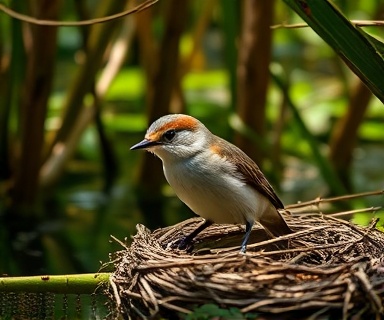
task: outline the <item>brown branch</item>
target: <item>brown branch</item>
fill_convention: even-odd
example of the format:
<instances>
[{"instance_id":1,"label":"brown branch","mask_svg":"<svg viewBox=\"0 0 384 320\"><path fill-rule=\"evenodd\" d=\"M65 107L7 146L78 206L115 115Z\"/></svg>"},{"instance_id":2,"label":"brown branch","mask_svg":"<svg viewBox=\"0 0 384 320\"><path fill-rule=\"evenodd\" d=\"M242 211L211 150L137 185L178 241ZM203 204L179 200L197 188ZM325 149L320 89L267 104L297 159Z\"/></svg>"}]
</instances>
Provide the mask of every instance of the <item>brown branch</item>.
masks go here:
<instances>
[{"instance_id":1,"label":"brown branch","mask_svg":"<svg viewBox=\"0 0 384 320\"><path fill-rule=\"evenodd\" d=\"M64 114L62 118L62 124L56 135L47 152L41 174L40 185L44 187L51 187L51 183L56 181L50 177L59 176L64 164L73 154L74 148L66 148L71 141L73 147L77 145L79 135L74 136L74 126L78 130L84 130L86 126L92 119L86 119L89 114L93 118L95 110L87 111L83 102L85 94L93 91L96 74L102 65L105 49L110 42L115 30L120 24L118 20L114 20L106 24L101 24L95 25L90 28L85 59L83 63L78 69L76 74L70 86L62 107ZM107 14L113 12L122 10L126 5L126 1L113 1L111 2L100 2L100 6L97 11ZM80 117L84 120L82 125L78 122ZM62 157L65 153L66 158ZM52 171L56 169L57 173Z\"/></svg>"},{"instance_id":2,"label":"brown branch","mask_svg":"<svg viewBox=\"0 0 384 320\"><path fill-rule=\"evenodd\" d=\"M373 310L377 312L377 314L382 312L383 310L383 305L380 297L375 292L373 289L372 284L369 278L369 277L364 270L362 266L359 266L358 269L353 275L359 280L361 287L367 295L368 296L372 306Z\"/></svg>"},{"instance_id":3,"label":"brown branch","mask_svg":"<svg viewBox=\"0 0 384 320\"><path fill-rule=\"evenodd\" d=\"M271 56L271 50L272 32L270 28L273 18L274 1L245 1L243 4L243 10L242 14L243 22L239 47L239 52L237 68L237 96L236 109L239 116L246 125L255 130L258 135L263 136L265 129L266 95L268 87L269 73L269 67ZM263 154L248 137L236 133L235 139L236 145L253 158L256 162L261 163Z\"/></svg>"},{"instance_id":4,"label":"brown branch","mask_svg":"<svg viewBox=\"0 0 384 320\"><path fill-rule=\"evenodd\" d=\"M356 213L365 213L369 212L374 213L381 209L383 207L371 207L369 208L359 209L351 210L343 212L335 213L329 215L329 216L334 217L344 217L348 215L352 215Z\"/></svg>"},{"instance_id":5,"label":"brown branch","mask_svg":"<svg viewBox=\"0 0 384 320\"><path fill-rule=\"evenodd\" d=\"M167 2L164 14L164 33L157 51L152 53L150 58L154 62L148 65L150 74L148 80L147 105L147 113L149 122L152 122L161 116L169 112L169 107L171 100L172 92L175 87L178 80L179 56L179 44L187 19L189 1L172 0ZM145 154L139 176L142 191L151 196L150 200L146 199L146 206L151 202L161 207L159 200L160 188L164 180L162 170L157 159L149 154ZM150 215L150 219L155 224L161 224L161 221L154 222L155 216L150 211L143 209L145 216ZM156 215L156 219L162 219L162 215ZM151 46L147 42L148 50Z\"/></svg>"},{"instance_id":6,"label":"brown branch","mask_svg":"<svg viewBox=\"0 0 384 320\"><path fill-rule=\"evenodd\" d=\"M57 28L48 28L40 26L28 25L26 28L29 41L25 43L26 49L26 67L20 105L20 121L21 151L17 166L14 189L12 193L12 201L15 207L36 206L38 191L38 174L41 163L41 158L44 146L44 123L46 118L48 99L51 91L54 72L55 63L57 32ZM58 16L61 6L61 1L49 1L40 1L38 5L31 7L31 13L39 17L53 18ZM26 210L27 214L32 214L33 210Z\"/></svg>"},{"instance_id":7,"label":"brown branch","mask_svg":"<svg viewBox=\"0 0 384 320\"><path fill-rule=\"evenodd\" d=\"M350 178L350 167L353 157L353 152L358 141L358 131L364 120L365 115L372 97L372 93L362 81L358 81L352 89L348 107L344 115L338 119L332 131L329 144L330 146L329 158L332 164L337 171L339 176L347 187L351 185Z\"/></svg>"},{"instance_id":8,"label":"brown branch","mask_svg":"<svg viewBox=\"0 0 384 320\"><path fill-rule=\"evenodd\" d=\"M13 18L26 22L37 25L52 26L84 26L102 23L121 18L128 15L142 11L155 4L159 0L148 0L143 3L135 7L136 8L126 10L115 14L109 15L105 17L86 20L76 21L65 21L47 20L37 19L33 17L26 15L20 13L15 11L0 3L0 11L2 11Z\"/></svg>"},{"instance_id":9,"label":"brown branch","mask_svg":"<svg viewBox=\"0 0 384 320\"><path fill-rule=\"evenodd\" d=\"M375 191L359 193L341 196L328 198L318 198L314 200L288 205L285 207L286 209L299 208L307 206L314 205L318 206L322 203L328 203L335 202L343 200L347 200L364 197L369 196L384 195L384 190L377 190Z\"/></svg>"}]
</instances>

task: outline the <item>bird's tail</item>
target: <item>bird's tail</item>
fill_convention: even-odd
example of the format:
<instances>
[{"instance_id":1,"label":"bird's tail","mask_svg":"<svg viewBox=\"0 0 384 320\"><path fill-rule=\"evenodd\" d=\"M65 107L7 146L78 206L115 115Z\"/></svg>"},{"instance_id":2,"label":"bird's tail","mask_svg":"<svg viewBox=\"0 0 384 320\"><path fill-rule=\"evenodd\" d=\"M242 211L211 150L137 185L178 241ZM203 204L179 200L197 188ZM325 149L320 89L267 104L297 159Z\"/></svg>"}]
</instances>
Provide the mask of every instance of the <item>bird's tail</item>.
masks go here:
<instances>
[{"instance_id":1,"label":"bird's tail","mask_svg":"<svg viewBox=\"0 0 384 320\"><path fill-rule=\"evenodd\" d=\"M266 212L261 217L259 221L261 225L265 228L267 232L271 234L275 237L281 236L293 233L291 229L287 224L280 212L273 207L274 208L272 208Z\"/></svg>"}]
</instances>

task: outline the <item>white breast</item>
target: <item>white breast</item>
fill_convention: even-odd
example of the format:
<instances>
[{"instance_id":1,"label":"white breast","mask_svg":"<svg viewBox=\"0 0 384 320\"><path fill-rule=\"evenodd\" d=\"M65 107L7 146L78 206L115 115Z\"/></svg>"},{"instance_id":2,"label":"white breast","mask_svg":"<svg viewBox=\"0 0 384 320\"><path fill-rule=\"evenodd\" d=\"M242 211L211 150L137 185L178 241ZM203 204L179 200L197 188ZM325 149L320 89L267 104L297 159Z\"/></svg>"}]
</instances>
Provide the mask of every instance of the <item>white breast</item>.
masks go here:
<instances>
[{"instance_id":1,"label":"white breast","mask_svg":"<svg viewBox=\"0 0 384 320\"><path fill-rule=\"evenodd\" d=\"M174 190L176 194L189 208L198 215L213 222L222 224L227 223L234 224L238 223L243 224L247 221L252 221L257 220L264 212L268 208L269 204L267 200L253 188L234 176L235 170L234 166L218 156L215 160L215 169L207 168L206 161L197 156L190 160L179 161L163 164L164 173L168 182Z\"/></svg>"}]
</instances>

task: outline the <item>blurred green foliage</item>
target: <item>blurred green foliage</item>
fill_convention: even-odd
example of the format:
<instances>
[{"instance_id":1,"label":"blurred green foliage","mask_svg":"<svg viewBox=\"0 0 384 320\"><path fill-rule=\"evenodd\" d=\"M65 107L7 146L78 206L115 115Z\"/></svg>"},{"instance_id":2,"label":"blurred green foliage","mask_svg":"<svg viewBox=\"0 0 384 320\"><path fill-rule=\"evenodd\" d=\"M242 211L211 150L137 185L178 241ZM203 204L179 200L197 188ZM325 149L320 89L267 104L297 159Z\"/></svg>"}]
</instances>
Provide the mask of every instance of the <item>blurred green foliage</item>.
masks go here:
<instances>
[{"instance_id":1,"label":"blurred green foliage","mask_svg":"<svg viewBox=\"0 0 384 320\"><path fill-rule=\"evenodd\" d=\"M129 147L141 139L148 124L148 116L145 106L148 93L148 75L143 65L138 34L134 35L128 54L101 101L101 118L109 143L116 155L118 173L113 185L105 192L104 188L106 167L103 163L103 154L100 148L98 131L93 123L85 129L57 184L40 195L46 215L44 222L39 220L37 229L24 234L25 238L15 237L10 243L6 221L1 223L0 231L1 273L18 274L21 269L12 259L12 252L23 247L30 239L41 237L44 252L37 253L44 261L43 273L63 273L97 271L101 261L108 261L108 253L119 249L117 245L108 243L110 233L122 239L135 233L135 224L143 223L152 228L160 227L156 219L145 217L139 204L140 200L136 191L138 171L141 165L142 154L129 152ZM357 79L331 49L310 28L294 29L274 28L271 66L277 66L285 77L287 92L314 142L318 152L327 161L328 144L336 123L347 111L352 88ZM197 51L184 75L180 77L186 112L201 119L213 133L232 141L237 128L229 121L235 113L237 43L241 27L239 22L240 8L233 1L218 1L212 12ZM313 156L313 151L295 119L285 106L283 89L271 81L267 96L267 130L262 142L270 155L276 137L277 123L283 127L278 141L281 148L276 157L278 166L268 156L261 165L268 177L272 178L285 204L328 195L329 186ZM366 115L358 130L358 139L351 166L350 176L356 192L383 188L382 162L384 158L382 122L384 117L384 108L378 99L372 98ZM62 108L75 73L85 58L81 28L59 28L54 80L45 121L46 138L49 142L62 123L63 112ZM2 14L0 30L1 37L0 54L9 58L11 48L18 55L12 62L23 64L23 55L16 50L22 39L17 22ZM173 194L164 183L162 190L165 199L163 223L174 223L193 215ZM356 2L336 1L348 18L361 19L372 18L381 8L378 0ZM9 127L7 157L13 161L18 155L20 127L17 101L19 97L13 93L12 108L8 123ZM193 48L194 32L204 0L191 3L187 26L180 45L182 58L187 58ZM164 29L164 8L169 2L163 0L153 8L151 29L155 40L159 41ZM275 2L275 24L301 22L297 15L282 2ZM3 178L0 182L0 210L5 211L9 201L8 189L13 179ZM60 19L79 19L72 4L65 2ZM11 70L10 76L15 77L12 90L19 90L21 85L17 80L22 70ZM83 103L90 109L96 98L88 91ZM361 205L383 205L382 198L375 198ZM363 29L378 37L383 36L380 28ZM368 223L372 216L360 215L355 220L360 223ZM100 2L88 1L88 14L94 14L93 9ZM199 310L205 314L219 311L210 307ZM94 80L98 80L102 72L102 67ZM103 66L109 61L103 60Z\"/></svg>"},{"instance_id":2,"label":"blurred green foliage","mask_svg":"<svg viewBox=\"0 0 384 320\"><path fill-rule=\"evenodd\" d=\"M216 305L212 304L205 304L195 309L193 313L186 315L184 319L187 320L206 320L214 318L225 319L234 319L238 320L253 319L258 319L258 314L252 313L242 314L240 310L236 308L223 309Z\"/></svg>"}]
</instances>

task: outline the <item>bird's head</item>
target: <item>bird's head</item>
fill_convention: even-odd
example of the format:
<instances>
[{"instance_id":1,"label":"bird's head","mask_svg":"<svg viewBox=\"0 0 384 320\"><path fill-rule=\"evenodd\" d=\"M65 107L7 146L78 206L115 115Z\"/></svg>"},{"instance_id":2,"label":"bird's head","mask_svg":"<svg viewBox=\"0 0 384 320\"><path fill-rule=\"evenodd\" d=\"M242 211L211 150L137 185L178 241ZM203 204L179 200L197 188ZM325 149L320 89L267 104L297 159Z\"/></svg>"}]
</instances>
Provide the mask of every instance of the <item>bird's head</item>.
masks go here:
<instances>
[{"instance_id":1,"label":"bird's head","mask_svg":"<svg viewBox=\"0 0 384 320\"><path fill-rule=\"evenodd\" d=\"M193 156L207 149L213 136L211 132L198 120L190 116L182 114L174 114L164 116L153 122L146 132L145 139L131 147L131 150L144 149L155 154L164 161L174 161L191 158Z\"/></svg>"}]
</instances>

